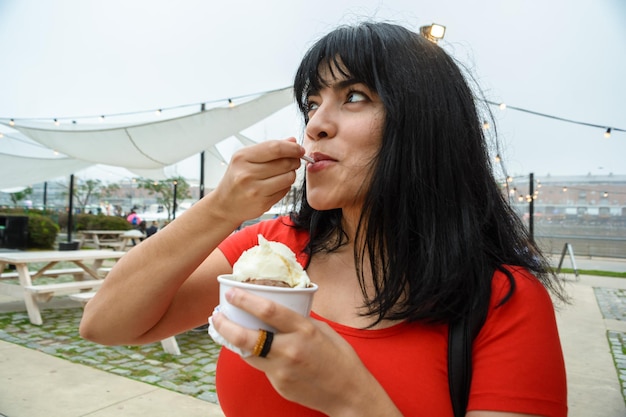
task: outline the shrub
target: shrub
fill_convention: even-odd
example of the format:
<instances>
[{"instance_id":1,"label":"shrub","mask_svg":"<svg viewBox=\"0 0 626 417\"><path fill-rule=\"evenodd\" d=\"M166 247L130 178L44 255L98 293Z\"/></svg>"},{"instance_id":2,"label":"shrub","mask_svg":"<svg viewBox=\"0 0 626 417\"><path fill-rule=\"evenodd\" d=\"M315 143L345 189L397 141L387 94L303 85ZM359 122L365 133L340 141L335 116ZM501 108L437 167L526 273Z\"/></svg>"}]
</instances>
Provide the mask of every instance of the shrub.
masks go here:
<instances>
[{"instance_id":1,"label":"shrub","mask_svg":"<svg viewBox=\"0 0 626 417\"><path fill-rule=\"evenodd\" d=\"M33 213L28 213L28 247L30 248L53 249L59 229L59 226L49 217Z\"/></svg>"},{"instance_id":2,"label":"shrub","mask_svg":"<svg viewBox=\"0 0 626 417\"><path fill-rule=\"evenodd\" d=\"M76 231L87 230L128 230L133 229L133 226L123 217L101 215L85 214L79 214L74 217L74 228Z\"/></svg>"}]
</instances>

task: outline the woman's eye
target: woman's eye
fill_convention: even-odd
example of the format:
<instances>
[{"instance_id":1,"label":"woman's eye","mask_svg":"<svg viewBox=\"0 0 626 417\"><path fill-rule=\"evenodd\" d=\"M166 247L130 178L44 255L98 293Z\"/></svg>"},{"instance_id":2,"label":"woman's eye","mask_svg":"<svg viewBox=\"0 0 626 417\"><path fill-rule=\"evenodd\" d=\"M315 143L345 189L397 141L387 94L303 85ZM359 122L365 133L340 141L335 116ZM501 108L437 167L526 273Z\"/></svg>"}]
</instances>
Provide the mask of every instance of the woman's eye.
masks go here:
<instances>
[{"instance_id":1,"label":"woman's eye","mask_svg":"<svg viewBox=\"0 0 626 417\"><path fill-rule=\"evenodd\" d=\"M348 94L347 101L348 102L359 102L367 100L367 96L365 94L358 92L351 92Z\"/></svg>"},{"instance_id":2,"label":"woman's eye","mask_svg":"<svg viewBox=\"0 0 626 417\"><path fill-rule=\"evenodd\" d=\"M310 112L315 110L320 107L319 106L316 102L312 101L308 101L307 104L307 110Z\"/></svg>"}]
</instances>

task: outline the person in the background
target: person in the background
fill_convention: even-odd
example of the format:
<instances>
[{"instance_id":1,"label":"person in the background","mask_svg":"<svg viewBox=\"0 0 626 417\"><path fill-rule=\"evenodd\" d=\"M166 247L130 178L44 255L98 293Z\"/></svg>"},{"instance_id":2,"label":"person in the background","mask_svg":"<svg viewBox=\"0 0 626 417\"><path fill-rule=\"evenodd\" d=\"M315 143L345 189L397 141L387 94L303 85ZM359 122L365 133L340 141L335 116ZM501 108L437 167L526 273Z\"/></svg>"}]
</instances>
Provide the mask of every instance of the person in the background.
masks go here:
<instances>
[{"instance_id":1,"label":"person in the background","mask_svg":"<svg viewBox=\"0 0 626 417\"><path fill-rule=\"evenodd\" d=\"M152 221L150 226L146 229L146 237L149 237L156 233L158 230L158 222L156 221Z\"/></svg>"},{"instance_id":2,"label":"person in the background","mask_svg":"<svg viewBox=\"0 0 626 417\"><path fill-rule=\"evenodd\" d=\"M133 208L130 213L126 218L129 223L134 226L138 226L141 221L141 219L137 214L135 208Z\"/></svg>"}]
</instances>

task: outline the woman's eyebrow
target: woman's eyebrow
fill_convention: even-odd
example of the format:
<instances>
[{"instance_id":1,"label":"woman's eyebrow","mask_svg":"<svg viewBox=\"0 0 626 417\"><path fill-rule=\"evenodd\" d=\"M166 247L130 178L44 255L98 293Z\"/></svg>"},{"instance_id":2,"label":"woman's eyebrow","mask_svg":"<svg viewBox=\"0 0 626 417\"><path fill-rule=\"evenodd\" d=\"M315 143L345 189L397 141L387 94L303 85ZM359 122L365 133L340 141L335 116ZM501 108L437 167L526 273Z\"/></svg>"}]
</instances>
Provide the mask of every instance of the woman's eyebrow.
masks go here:
<instances>
[{"instance_id":1,"label":"woman's eyebrow","mask_svg":"<svg viewBox=\"0 0 626 417\"><path fill-rule=\"evenodd\" d=\"M361 83L357 80L353 78L349 78L349 79L342 80L337 82L330 86L333 90L342 90L347 88L355 84Z\"/></svg>"},{"instance_id":2,"label":"woman's eyebrow","mask_svg":"<svg viewBox=\"0 0 626 417\"><path fill-rule=\"evenodd\" d=\"M326 88L329 88L335 91L340 91L345 89L355 84L360 84L361 82L353 78L349 78L351 79L346 79L338 81L331 83L325 83ZM312 96L319 95L320 91L319 89L312 89L308 91L307 96Z\"/></svg>"}]
</instances>

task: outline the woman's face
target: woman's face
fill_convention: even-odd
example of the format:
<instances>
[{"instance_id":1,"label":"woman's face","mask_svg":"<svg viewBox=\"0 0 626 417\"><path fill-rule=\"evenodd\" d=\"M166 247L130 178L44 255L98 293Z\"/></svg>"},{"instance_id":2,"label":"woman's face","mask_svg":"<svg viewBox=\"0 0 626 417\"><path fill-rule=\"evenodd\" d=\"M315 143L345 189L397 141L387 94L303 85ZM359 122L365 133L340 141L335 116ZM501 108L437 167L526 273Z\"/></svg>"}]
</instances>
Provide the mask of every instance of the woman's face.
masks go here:
<instances>
[{"instance_id":1,"label":"woman's face","mask_svg":"<svg viewBox=\"0 0 626 417\"><path fill-rule=\"evenodd\" d=\"M308 113L309 121L305 130L304 146L306 153L314 158L316 162L307 164L306 172L307 200L311 207L318 210L341 208L345 210L355 209L360 211L365 194L369 187L369 178L372 168L371 162L380 149L385 115L384 107L378 95L365 85L342 75L339 71L334 70L334 76L327 70L320 72L328 86L319 91L312 92L308 97Z\"/></svg>"}]
</instances>

